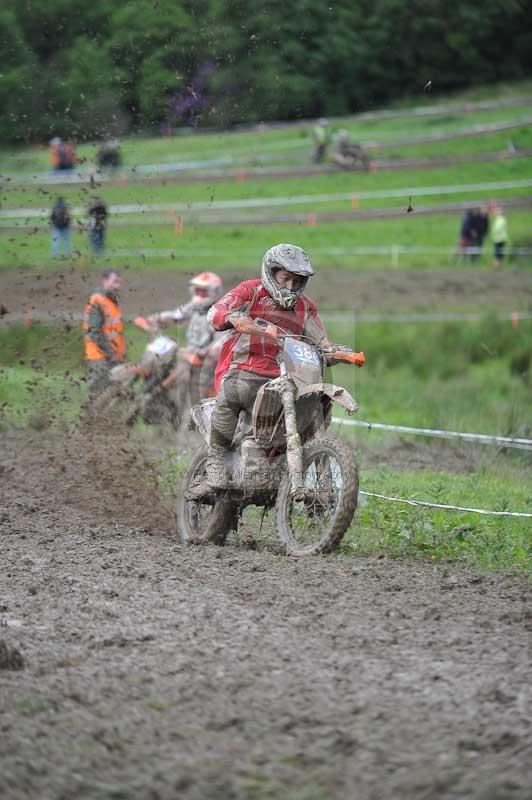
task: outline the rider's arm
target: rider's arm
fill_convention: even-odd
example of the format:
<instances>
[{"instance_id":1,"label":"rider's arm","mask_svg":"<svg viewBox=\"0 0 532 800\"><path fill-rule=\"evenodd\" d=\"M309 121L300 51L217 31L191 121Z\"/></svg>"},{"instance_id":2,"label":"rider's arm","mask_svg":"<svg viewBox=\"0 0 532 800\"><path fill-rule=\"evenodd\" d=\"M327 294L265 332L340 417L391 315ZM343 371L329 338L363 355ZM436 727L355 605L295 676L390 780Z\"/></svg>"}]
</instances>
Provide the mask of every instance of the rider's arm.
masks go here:
<instances>
[{"instance_id":1,"label":"rider's arm","mask_svg":"<svg viewBox=\"0 0 532 800\"><path fill-rule=\"evenodd\" d=\"M172 324L183 324L190 320L192 312L192 303L187 303L179 306L176 309L162 312L153 316L154 321L156 320L161 327L165 327Z\"/></svg>"},{"instance_id":2,"label":"rider's arm","mask_svg":"<svg viewBox=\"0 0 532 800\"><path fill-rule=\"evenodd\" d=\"M98 303L93 302L88 317L88 325L87 336L96 344L98 348L104 352L108 361L114 361L115 355L112 345L103 330L104 320L104 315Z\"/></svg>"},{"instance_id":3,"label":"rider's arm","mask_svg":"<svg viewBox=\"0 0 532 800\"><path fill-rule=\"evenodd\" d=\"M331 353L346 349L332 344L326 332L322 322L317 312L317 308L311 300L310 305L308 310L303 333L316 345L320 348L328 366L333 366L337 364L344 363L344 358L337 355L336 357ZM331 351L330 355L327 354L327 350Z\"/></svg>"},{"instance_id":4,"label":"rider's arm","mask_svg":"<svg viewBox=\"0 0 532 800\"><path fill-rule=\"evenodd\" d=\"M312 342L314 344L323 349L326 349L331 346L331 343L320 318L317 312L317 308L314 302L306 298L309 304L303 332L304 336L308 337Z\"/></svg>"},{"instance_id":5,"label":"rider's arm","mask_svg":"<svg viewBox=\"0 0 532 800\"><path fill-rule=\"evenodd\" d=\"M213 328L218 331L227 330L234 326L232 322L249 318L246 311L253 299L256 281L245 281L225 294L221 299L214 304L209 311L207 316L208 320Z\"/></svg>"}]
</instances>

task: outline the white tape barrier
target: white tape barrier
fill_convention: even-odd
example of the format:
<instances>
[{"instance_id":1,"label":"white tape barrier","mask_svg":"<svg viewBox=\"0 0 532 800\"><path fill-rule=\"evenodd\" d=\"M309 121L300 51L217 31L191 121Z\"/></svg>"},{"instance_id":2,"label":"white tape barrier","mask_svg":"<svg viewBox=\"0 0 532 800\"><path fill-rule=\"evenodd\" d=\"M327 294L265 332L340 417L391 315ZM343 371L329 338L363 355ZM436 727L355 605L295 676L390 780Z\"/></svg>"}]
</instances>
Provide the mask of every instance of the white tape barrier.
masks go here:
<instances>
[{"instance_id":1,"label":"white tape barrier","mask_svg":"<svg viewBox=\"0 0 532 800\"><path fill-rule=\"evenodd\" d=\"M454 322L479 322L486 319L486 313L472 313L408 314L396 314L392 315L363 313L343 313L325 312L319 315L322 321L330 323L363 324L408 324ZM0 324L11 324L19 322L30 322L58 323L76 321L80 321L83 315L77 311L72 311L68 313L55 314L48 311L41 311L34 309L30 312L8 312L0 316ZM494 312L492 316L498 319L510 321L517 326L522 320L532 320L532 311L525 311L517 310L510 312ZM132 321L135 315L126 316L126 321Z\"/></svg>"},{"instance_id":2,"label":"white tape barrier","mask_svg":"<svg viewBox=\"0 0 532 800\"><path fill-rule=\"evenodd\" d=\"M391 315L363 313L358 314L340 313L326 313L320 313L320 317L323 321L337 323L349 323L353 324L360 323L379 323L402 324L454 322L479 322L486 319L487 314L473 312L467 313L444 313L426 314L420 313ZM512 321L516 326L522 320L532 320L532 312L518 310L511 312L496 312L492 315L497 319Z\"/></svg>"},{"instance_id":3,"label":"white tape barrier","mask_svg":"<svg viewBox=\"0 0 532 800\"><path fill-rule=\"evenodd\" d=\"M450 439L460 439L479 442L485 444L495 444L502 447L508 447L528 450L532 450L532 440L528 439L460 432L432 429L417 428L405 426L380 423L373 423L365 421L333 417L331 422L342 425L364 427L370 431L374 429L393 431L403 433Z\"/></svg>"},{"instance_id":4,"label":"white tape barrier","mask_svg":"<svg viewBox=\"0 0 532 800\"><path fill-rule=\"evenodd\" d=\"M532 179L520 179L522 180L482 182L478 183L404 188L366 191L357 191L304 195L212 201L144 204L136 203L111 205L109 210L113 214L136 214L174 212L214 211L230 209L265 208L346 201L394 198L418 198L424 196L432 196L520 189L532 187ZM0 219L14 219L22 217L29 219L48 217L50 213L49 208L17 208L0 210ZM75 207L71 212L73 216L83 215L86 210L82 207Z\"/></svg>"},{"instance_id":5,"label":"white tape barrier","mask_svg":"<svg viewBox=\"0 0 532 800\"><path fill-rule=\"evenodd\" d=\"M420 506L424 507L475 513L493 516L515 517L526 518L532 518L532 513L501 511L496 511L466 507L420 501L394 497L384 495L360 490L359 494L374 498L416 506Z\"/></svg>"},{"instance_id":6,"label":"white tape barrier","mask_svg":"<svg viewBox=\"0 0 532 800\"><path fill-rule=\"evenodd\" d=\"M483 249L476 247L465 248L457 252L456 248L442 247L438 248L390 245L375 247L353 247L349 248L329 247L313 248L313 252L322 255L389 255L393 256L411 253L425 255L440 254L460 257L464 255L482 255ZM179 252L179 248L114 248L107 251L109 255L121 257L139 256L149 258L175 257ZM506 251L507 256L527 256L532 255L532 247L509 247ZM219 251L214 248L194 248L194 254L204 256L215 256Z\"/></svg>"}]
</instances>

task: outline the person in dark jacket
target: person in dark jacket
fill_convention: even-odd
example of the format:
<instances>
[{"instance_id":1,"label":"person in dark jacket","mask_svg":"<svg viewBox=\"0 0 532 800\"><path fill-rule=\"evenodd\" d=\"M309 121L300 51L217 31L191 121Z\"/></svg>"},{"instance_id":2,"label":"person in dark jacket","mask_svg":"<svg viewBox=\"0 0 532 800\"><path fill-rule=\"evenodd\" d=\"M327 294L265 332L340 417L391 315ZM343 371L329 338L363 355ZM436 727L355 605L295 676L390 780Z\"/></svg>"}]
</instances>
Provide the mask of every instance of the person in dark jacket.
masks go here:
<instances>
[{"instance_id":1,"label":"person in dark jacket","mask_svg":"<svg viewBox=\"0 0 532 800\"><path fill-rule=\"evenodd\" d=\"M100 197L95 197L89 208L89 241L92 254L96 256L103 253L105 246L105 238L107 223L108 211L105 203Z\"/></svg>"},{"instance_id":2,"label":"person in dark jacket","mask_svg":"<svg viewBox=\"0 0 532 800\"><path fill-rule=\"evenodd\" d=\"M464 265L471 254L471 249L474 245L474 238L475 234L473 228L473 209L467 209L463 216L460 229L460 235L458 245L453 257L453 263L457 263L459 258L462 257L462 262Z\"/></svg>"},{"instance_id":3,"label":"person in dark jacket","mask_svg":"<svg viewBox=\"0 0 532 800\"><path fill-rule=\"evenodd\" d=\"M67 205L62 197L58 197L53 207L50 219L52 227L52 231L51 254L53 258L59 257L61 253L66 257L72 256L72 249L70 227L71 222L70 215Z\"/></svg>"},{"instance_id":4,"label":"person in dark jacket","mask_svg":"<svg viewBox=\"0 0 532 800\"><path fill-rule=\"evenodd\" d=\"M471 222L471 231L472 245L473 249L471 253L471 261L475 262L479 260L482 250L483 244L489 229L489 212L488 207L483 205L473 211Z\"/></svg>"}]
</instances>

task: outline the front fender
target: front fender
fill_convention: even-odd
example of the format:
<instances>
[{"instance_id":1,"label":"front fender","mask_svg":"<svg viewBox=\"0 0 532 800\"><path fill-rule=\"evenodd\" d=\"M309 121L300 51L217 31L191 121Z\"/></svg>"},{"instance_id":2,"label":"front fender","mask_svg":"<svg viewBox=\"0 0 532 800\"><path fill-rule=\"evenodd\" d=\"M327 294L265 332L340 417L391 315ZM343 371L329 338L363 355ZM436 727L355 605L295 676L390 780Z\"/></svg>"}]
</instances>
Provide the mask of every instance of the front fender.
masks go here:
<instances>
[{"instance_id":1,"label":"front fender","mask_svg":"<svg viewBox=\"0 0 532 800\"><path fill-rule=\"evenodd\" d=\"M306 386L305 388L298 392L298 397L305 396L311 394L324 394L337 403L346 409L349 414L355 413L359 407L351 396L349 392L343 388L334 384L321 382Z\"/></svg>"}]
</instances>

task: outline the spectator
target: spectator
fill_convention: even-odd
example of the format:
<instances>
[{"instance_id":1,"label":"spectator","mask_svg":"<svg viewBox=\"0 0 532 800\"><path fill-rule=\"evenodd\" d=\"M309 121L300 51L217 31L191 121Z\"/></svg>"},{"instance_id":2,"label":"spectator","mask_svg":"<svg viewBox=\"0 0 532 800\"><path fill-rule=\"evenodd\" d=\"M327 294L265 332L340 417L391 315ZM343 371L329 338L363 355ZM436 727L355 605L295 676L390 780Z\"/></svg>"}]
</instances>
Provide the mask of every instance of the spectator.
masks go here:
<instances>
[{"instance_id":1,"label":"spectator","mask_svg":"<svg viewBox=\"0 0 532 800\"><path fill-rule=\"evenodd\" d=\"M70 227L71 221L69 212L66 203L62 197L58 197L55 203L50 217L52 228L51 254L53 258L59 257L61 250L64 256L69 257L72 255L72 251Z\"/></svg>"},{"instance_id":2,"label":"spectator","mask_svg":"<svg viewBox=\"0 0 532 800\"><path fill-rule=\"evenodd\" d=\"M123 328L122 313L119 302L119 293L121 286L121 276L116 269L109 268L102 272L100 286L90 296L84 311L83 325L86 363L87 369L87 381L90 393L95 394L105 390L110 384L110 375L112 367L125 361L126 349Z\"/></svg>"},{"instance_id":3,"label":"spectator","mask_svg":"<svg viewBox=\"0 0 532 800\"><path fill-rule=\"evenodd\" d=\"M107 224L107 218L108 214L106 205L101 198L95 197L89 208L89 241L92 254L95 256L102 254L105 247L105 236Z\"/></svg>"},{"instance_id":4,"label":"spectator","mask_svg":"<svg viewBox=\"0 0 532 800\"><path fill-rule=\"evenodd\" d=\"M471 237L473 249L471 253L471 261L474 262L479 260L482 251L483 243L489 229L489 214L488 207L484 205L473 211L471 222Z\"/></svg>"},{"instance_id":5,"label":"spectator","mask_svg":"<svg viewBox=\"0 0 532 800\"><path fill-rule=\"evenodd\" d=\"M330 142L330 132L328 126L328 120L324 118L320 118L313 129L313 134L314 148L313 159L314 163L321 163L324 161L327 149Z\"/></svg>"},{"instance_id":6,"label":"spectator","mask_svg":"<svg viewBox=\"0 0 532 800\"><path fill-rule=\"evenodd\" d=\"M57 170L59 167L59 149L62 145L62 140L58 137L53 137L50 142L50 151L49 158L50 164L53 170Z\"/></svg>"},{"instance_id":7,"label":"spectator","mask_svg":"<svg viewBox=\"0 0 532 800\"><path fill-rule=\"evenodd\" d=\"M498 268L501 267L505 254L505 250L508 240L508 228L506 218L502 209L496 207L494 210L494 217L491 234L494 245L494 267Z\"/></svg>"},{"instance_id":8,"label":"spectator","mask_svg":"<svg viewBox=\"0 0 532 800\"><path fill-rule=\"evenodd\" d=\"M454 263L458 262L458 257L462 256L462 263L465 263L471 252L475 235L473 231L473 213L472 209L468 209L464 214L461 224L459 243L456 251L454 255Z\"/></svg>"},{"instance_id":9,"label":"spectator","mask_svg":"<svg viewBox=\"0 0 532 800\"><path fill-rule=\"evenodd\" d=\"M120 145L117 139L111 139L101 144L97 153L97 164L99 169L107 168L115 169L119 167L122 161L121 154Z\"/></svg>"},{"instance_id":10,"label":"spectator","mask_svg":"<svg viewBox=\"0 0 532 800\"><path fill-rule=\"evenodd\" d=\"M65 170L71 170L75 165L76 159L74 146L68 142L63 142L60 138L56 137L51 141L51 151L50 158L53 168L58 171Z\"/></svg>"}]
</instances>

